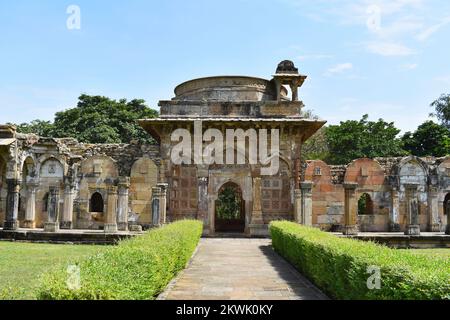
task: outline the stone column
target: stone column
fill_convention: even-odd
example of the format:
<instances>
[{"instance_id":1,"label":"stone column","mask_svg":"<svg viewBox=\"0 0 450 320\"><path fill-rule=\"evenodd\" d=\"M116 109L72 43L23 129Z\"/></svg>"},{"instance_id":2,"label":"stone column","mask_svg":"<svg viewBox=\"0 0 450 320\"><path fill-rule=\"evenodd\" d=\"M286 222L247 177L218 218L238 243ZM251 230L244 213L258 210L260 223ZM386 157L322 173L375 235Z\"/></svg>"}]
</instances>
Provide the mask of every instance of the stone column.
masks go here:
<instances>
[{"instance_id":1,"label":"stone column","mask_svg":"<svg viewBox=\"0 0 450 320\"><path fill-rule=\"evenodd\" d=\"M7 190L6 213L6 218L4 224L4 230L17 230L19 226L18 217L19 196L20 186L20 180L16 179L9 179L5 182L7 182Z\"/></svg>"},{"instance_id":2,"label":"stone column","mask_svg":"<svg viewBox=\"0 0 450 320\"><path fill-rule=\"evenodd\" d=\"M407 219L407 224L405 232L406 235L420 235L420 227L419 223L418 210L417 185L411 184L407 184L405 187L406 197Z\"/></svg>"},{"instance_id":3,"label":"stone column","mask_svg":"<svg viewBox=\"0 0 450 320\"><path fill-rule=\"evenodd\" d=\"M310 181L305 181L300 184L301 190L301 208L302 224L306 226L312 226L312 189L313 183Z\"/></svg>"},{"instance_id":4,"label":"stone column","mask_svg":"<svg viewBox=\"0 0 450 320\"><path fill-rule=\"evenodd\" d=\"M260 225L264 224L263 218L262 215L262 205L261 201L262 195L261 196L262 191L261 186L261 177L253 177L253 202L251 220L251 225Z\"/></svg>"},{"instance_id":5,"label":"stone column","mask_svg":"<svg viewBox=\"0 0 450 320\"><path fill-rule=\"evenodd\" d=\"M115 186L109 186L107 190L107 206L106 221L104 225L104 232L107 233L114 233L118 231L117 224L117 187Z\"/></svg>"},{"instance_id":6,"label":"stone column","mask_svg":"<svg viewBox=\"0 0 450 320\"><path fill-rule=\"evenodd\" d=\"M431 187L429 188L428 197L428 230L431 232L440 232L441 230L441 225L439 219L439 212L438 193L438 189L435 187Z\"/></svg>"},{"instance_id":7,"label":"stone column","mask_svg":"<svg viewBox=\"0 0 450 320\"><path fill-rule=\"evenodd\" d=\"M446 213L447 217L447 223L445 233L448 235L450 235L450 202L449 200L446 204L446 207L444 207L444 216Z\"/></svg>"},{"instance_id":8,"label":"stone column","mask_svg":"<svg viewBox=\"0 0 450 320\"><path fill-rule=\"evenodd\" d=\"M344 215L345 224L343 233L346 235L355 235L358 233L357 216L357 206L356 189L358 185L357 183L344 183L345 195L345 217Z\"/></svg>"},{"instance_id":9,"label":"stone column","mask_svg":"<svg viewBox=\"0 0 450 320\"><path fill-rule=\"evenodd\" d=\"M157 187L153 187L152 190L152 203L151 201L152 207L152 224L155 228L156 227L160 226L160 200L161 188Z\"/></svg>"},{"instance_id":10,"label":"stone column","mask_svg":"<svg viewBox=\"0 0 450 320\"><path fill-rule=\"evenodd\" d=\"M159 221L160 225L162 225L166 224L167 206L167 196L168 184L164 183L160 183L156 185L161 189L159 200L160 208L159 207L160 214Z\"/></svg>"},{"instance_id":11,"label":"stone column","mask_svg":"<svg viewBox=\"0 0 450 320\"><path fill-rule=\"evenodd\" d=\"M208 225L208 220L209 222L208 215L208 178L206 177L198 177L198 211L197 218L203 222L205 226L205 230Z\"/></svg>"},{"instance_id":12,"label":"stone column","mask_svg":"<svg viewBox=\"0 0 450 320\"><path fill-rule=\"evenodd\" d=\"M130 182L130 178L124 177L119 179L118 190L118 213L117 218L118 230L123 231L128 231L128 226L129 194Z\"/></svg>"},{"instance_id":13,"label":"stone column","mask_svg":"<svg viewBox=\"0 0 450 320\"><path fill-rule=\"evenodd\" d=\"M302 213L302 193L301 189L295 189L294 192L294 215L295 221L299 224L303 224Z\"/></svg>"},{"instance_id":14,"label":"stone column","mask_svg":"<svg viewBox=\"0 0 450 320\"><path fill-rule=\"evenodd\" d=\"M59 202L60 198L59 194L60 190L58 186L51 186L49 189L49 193L47 207L47 214L48 212L47 222L44 223L44 232L55 232L59 231Z\"/></svg>"},{"instance_id":15,"label":"stone column","mask_svg":"<svg viewBox=\"0 0 450 320\"><path fill-rule=\"evenodd\" d=\"M36 190L39 184L32 180L32 181L28 182L27 185L26 207L24 226L24 228L28 228L32 229L35 228L36 196Z\"/></svg>"},{"instance_id":16,"label":"stone column","mask_svg":"<svg viewBox=\"0 0 450 320\"><path fill-rule=\"evenodd\" d=\"M397 188L393 188L391 192L391 204L389 220L390 220L389 229L392 232L399 232L400 230L399 217L399 193Z\"/></svg>"},{"instance_id":17,"label":"stone column","mask_svg":"<svg viewBox=\"0 0 450 320\"><path fill-rule=\"evenodd\" d=\"M65 182L64 191L64 201L62 221L61 220L60 227L62 229L72 229L73 223L73 210L75 194L75 185L73 184L71 179L67 179Z\"/></svg>"}]
</instances>

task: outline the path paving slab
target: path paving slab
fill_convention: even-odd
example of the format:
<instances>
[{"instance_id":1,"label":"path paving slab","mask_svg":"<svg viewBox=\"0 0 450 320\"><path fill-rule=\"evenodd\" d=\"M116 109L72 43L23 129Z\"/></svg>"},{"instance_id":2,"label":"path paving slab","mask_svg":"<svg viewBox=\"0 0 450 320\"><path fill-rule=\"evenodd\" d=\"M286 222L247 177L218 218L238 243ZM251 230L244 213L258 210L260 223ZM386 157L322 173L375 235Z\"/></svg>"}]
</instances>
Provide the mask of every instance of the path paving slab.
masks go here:
<instances>
[{"instance_id":1,"label":"path paving slab","mask_svg":"<svg viewBox=\"0 0 450 320\"><path fill-rule=\"evenodd\" d=\"M165 292L160 295L159 299L176 300L325 300L329 298L325 295L273 250L269 239L252 239L209 238L201 240L196 252L188 267L169 285Z\"/></svg>"}]
</instances>

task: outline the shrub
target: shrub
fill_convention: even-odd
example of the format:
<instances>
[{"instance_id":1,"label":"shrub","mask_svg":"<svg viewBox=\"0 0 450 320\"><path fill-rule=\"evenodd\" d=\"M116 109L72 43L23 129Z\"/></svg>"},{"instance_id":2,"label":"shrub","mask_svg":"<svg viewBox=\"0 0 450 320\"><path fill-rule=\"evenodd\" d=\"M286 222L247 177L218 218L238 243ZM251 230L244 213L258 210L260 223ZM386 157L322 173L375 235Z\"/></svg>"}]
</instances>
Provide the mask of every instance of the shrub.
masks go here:
<instances>
[{"instance_id":1,"label":"shrub","mask_svg":"<svg viewBox=\"0 0 450 320\"><path fill-rule=\"evenodd\" d=\"M396 299L409 300L450 299L450 259L433 257L412 254L406 250L398 250L370 242L366 242L345 238L341 238L314 228L305 227L294 223L281 221L271 223L270 230L274 249L331 297L338 299ZM372 266L379 268L381 277L380 289L369 289L368 283L369 277L374 273L369 271Z\"/></svg>"},{"instance_id":2,"label":"shrub","mask_svg":"<svg viewBox=\"0 0 450 320\"><path fill-rule=\"evenodd\" d=\"M45 274L42 278L37 294L37 298L43 300L153 300L161 293L174 276L185 267L192 255L199 241L202 231L202 222L196 221L184 220L150 231L143 235L129 240L122 241L118 246L112 247L96 255L80 260L76 263L80 271L80 288L70 289L67 283L68 277L67 266L60 267L53 271Z\"/></svg>"}]
</instances>

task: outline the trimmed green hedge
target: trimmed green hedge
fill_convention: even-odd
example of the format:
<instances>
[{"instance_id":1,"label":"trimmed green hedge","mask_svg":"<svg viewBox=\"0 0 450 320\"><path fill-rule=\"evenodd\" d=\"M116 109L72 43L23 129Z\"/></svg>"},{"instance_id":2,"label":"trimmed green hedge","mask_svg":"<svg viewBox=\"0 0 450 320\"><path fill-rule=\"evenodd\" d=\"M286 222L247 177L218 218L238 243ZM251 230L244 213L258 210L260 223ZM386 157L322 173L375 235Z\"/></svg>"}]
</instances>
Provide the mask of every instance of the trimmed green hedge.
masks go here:
<instances>
[{"instance_id":1,"label":"trimmed green hedge","mask_svg":"<svg viewBox=\"0 0 450 320\"><path fill-rule=\"evenodd\" d=\"M416 255L405 250L397 250L373 243L338 237L320 230L303 226L290 222L281 221L271 223L270 232L274 249L331 297L338 299L398 299L409 300L450 299L450 259ZM367 285L369 277L374 274L367 271L372 266L380 268L381 288L370 290Z\"/></svg>"},{"instance_id":2,"label":"trimmed green hedge","mask_svg":"<svg viewBox=\"0 0 450 320\"><path fill-rule=\"evenodd\" d=\"M88 258L80 260L77 264L80 269L80 289L71 290L66 283L68 278L67 266L48 273L43 276L42 281L37 293L37 298L43 300L153 300L162 292L174 276L185 267L192 255L199 241L202 231L202 223L198 221L184 220L151 231L141 236L121 242L118 246L112 247L103 252Z\"/></svg>"}]
</instances>

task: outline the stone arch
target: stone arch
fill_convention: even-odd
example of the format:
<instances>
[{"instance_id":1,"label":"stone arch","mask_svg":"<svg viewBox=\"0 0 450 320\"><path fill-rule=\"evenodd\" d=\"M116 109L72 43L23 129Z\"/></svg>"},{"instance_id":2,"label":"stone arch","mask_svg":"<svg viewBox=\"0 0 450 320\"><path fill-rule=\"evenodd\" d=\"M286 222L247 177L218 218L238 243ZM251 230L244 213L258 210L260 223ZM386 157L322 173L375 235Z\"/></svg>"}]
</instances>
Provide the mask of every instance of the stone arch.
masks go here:
<instances>
[{"instance_id":1,"label":"stone arch","mask_svg":"<svg viewBox=\"0 0 450 320\"><path fill-rule=\"evenodd\" d=\"M304 177L305 175L305 181L310 181L314 182L314 185L318 186L323 184L325 185L329 185L332 183L330 166L322 160L312 160L306 162L306 167Z\"/></svg>"},{"instance_id":2,"label":"stone arch","mask_svg":"<svg viewBox=\"0 0 450 320\"><path fill-rule=\"evenodd\" d=\"M22 223L25 219L26 213L26 201L28 194L28 185L36 174L35 163L35 159L32 155L27 155L21 162L21 166L20 170L21 176L21 184L19 194L18 216L18 220Z\"/></svg>"},{"instance_id":3,"label":"stone arch","mask_svg":"<svg viewBox=\"0 0 450 320\"><path fill-rule=\"evenodd\" d=\"M411 183L421 185L423 186L427 184L428 178L428 173L429 169L426 163L419 158L414 156L408 156L410 157L403 158L395 168L395 174L398 178L398 184L400 188L405 184Z\"/></svg>"},{"instance_id":4,"label":"stone arch","mask_svg":"<svg viewBox=\"0 0 450 320\"><path fill-rule=\"evenodd\" d=\"M65 173L65 169L63 164L58 158L54 157L49 157L43 161L38 163L39 172L38 170L39 178L41 181L45 179L54 180L61 180L61 182L63 178Z\"/></svg>"},{"instance_id":5,"label":"stone arch","mask_svg":"<svg viewBox=\"0 0 450 320\"><path fill-rule=\"evenodd\" d=\"M151 196L152 189L158 183L159 169L155 162L148 157L144 157L135 161L131 167L130 178L130 183L129 200L131 204L131 211L139 216L139 222L150 225L152 216L151 211Z\"/></svg>"},{"instance_id":6,"label":"stone arch","mask_svg":"<svg viewBox=\"0 0 450 320\"><path fill-rule=\"evenodd\" d=\"M80 170L83 177L88 178L92 177L98 179L113 179L118 178L119 174L118 166L116 161L110 157L105 155L94 155L82 161L80 165Z\"/></svg>"},{"instance_id":7,"label":"stone arch","mask_svg":"<svg viewBox=\"0 0 450 320\"><path fill-rule=\"evenodd\" d=\"M441 162L437 169L437 171L440 187L446 189L450 189L450 156L446 158Z\"/></svg>"},{"instance_id":8,"label":"stone arch","mask_svg":"<svg viewBox=\"0 0 450 320\"><path fill-rule=\"evenodd\" d=\"M67 172L69 170L64 157L60 155L45 154L36 159L36 174L39 179L44 178L48 178L63 177ZM54 168L49 168L50 164L54 165ZM48 170L51 169L51 172Z\"/></svg>"},{"instance_id":9,"label":"stone arch","mask_svg":"<svg viewBox=\"0 0 450 320\"><path fill-rule=\"evenodd\" d=\"M358 202L358 215L372 215L373 213L373 201L371 196L367 193L364 193L359 197Z\"/></svg>"},{"instance_id":10,"label":"stone arch","mask_svg":"<svg viewBox=\"0 0 450 320\"><path fill-rule=\"evenodd\" d=\"M384 170L379 163L375 160L367 158L361 158L352 161L347 167L344 179L344 183L358 183L359 188L371 188L383 185L385 181L385 175Z\"/></svg>"},{"instance_id":11,"label":"stone arch","mask_svg":"<svg viewBox=\"0 0 450 320\"><path fill-rule=\"evenodd\" d=\"M229 231L236 232L245 232L245 201L242 196L242 190L238 183L228 181L221 186L218 191L218 198L215 204L215 230L219 232Z\"/></svg>"},{"instance_id":12,"label":"stone arch","mask_svg":"<svg viewBox=\"0 0 450 320\"><path fill-rule=\"evenodd\" d=\"M91 196L90 198L89 211L95 213L104 213L104 203L103 196L98 192L94 192Z\"/></svg>"}]
</instances>

